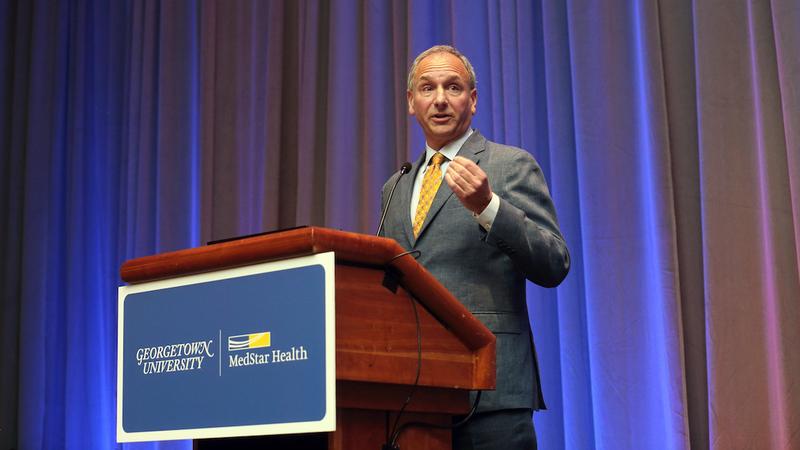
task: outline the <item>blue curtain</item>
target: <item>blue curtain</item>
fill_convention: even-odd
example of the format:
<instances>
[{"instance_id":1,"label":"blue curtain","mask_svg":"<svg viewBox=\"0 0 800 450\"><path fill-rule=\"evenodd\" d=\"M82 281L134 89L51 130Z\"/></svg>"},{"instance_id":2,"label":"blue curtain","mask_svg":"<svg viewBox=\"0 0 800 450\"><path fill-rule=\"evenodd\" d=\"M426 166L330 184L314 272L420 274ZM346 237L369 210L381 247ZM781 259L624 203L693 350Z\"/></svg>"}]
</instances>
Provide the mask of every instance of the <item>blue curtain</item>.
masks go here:
<instances>
[{"instance_id":1,"label":"blue curtain","mask_svg":"<svg viewBox=\"0 0 800 450\"><path fill-rule=\"evenodd\" d=\"M560 288L549 290L530 285L528 298L548 409L534 415L541 449L800 448L800 328L800 58L800 9L793 0L728 2L586 1L356 1L185 2L21 1L0 1L0 320L0 448L190 448L189 442L115 444L116 290L120 263L134 257L201 245L208 240L304 224L370 233L378 224L380 186L399 165L422 152L423 137L407 109L404 86L408 64L417 53L436 43L453 43L472 60L478 76L478 112L473 125L492 140L525 148L537 158L546 174L573 259L572 271Z\"/></svg>"}]
</instances>

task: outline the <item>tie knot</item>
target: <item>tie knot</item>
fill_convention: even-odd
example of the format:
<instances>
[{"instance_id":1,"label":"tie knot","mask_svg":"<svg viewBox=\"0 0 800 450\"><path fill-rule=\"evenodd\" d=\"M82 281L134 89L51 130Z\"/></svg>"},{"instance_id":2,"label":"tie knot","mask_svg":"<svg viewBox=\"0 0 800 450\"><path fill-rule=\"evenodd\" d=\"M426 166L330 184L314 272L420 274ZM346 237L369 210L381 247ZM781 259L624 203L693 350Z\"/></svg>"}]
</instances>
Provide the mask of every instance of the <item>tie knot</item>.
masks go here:
<instances>
[{"instance_id":1,"label":"tie knot","mask_svg":"<svg viewBox=\"0 0 800 450\"><path fill-rule=\"evenodd\" d=\"M437 152L432 156L431 161L431 165L437 166L438 165L440 166L446 159L446 158L442 153L438 152Z\"/></svg>"}]
</instances>

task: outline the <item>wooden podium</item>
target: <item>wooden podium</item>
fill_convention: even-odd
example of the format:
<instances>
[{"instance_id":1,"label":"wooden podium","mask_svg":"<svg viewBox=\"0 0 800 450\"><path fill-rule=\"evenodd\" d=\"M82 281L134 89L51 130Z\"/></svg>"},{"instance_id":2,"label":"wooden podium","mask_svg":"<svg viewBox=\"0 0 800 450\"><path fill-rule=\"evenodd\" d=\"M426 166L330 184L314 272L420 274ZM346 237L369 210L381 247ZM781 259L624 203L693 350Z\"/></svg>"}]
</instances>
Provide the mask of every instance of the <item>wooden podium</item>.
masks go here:
<instances>
[{"instance_id":1,"label":"wooden podium","mask_svg":"<svg viewBox=\"0 0 800 450\"><path fill-rule=\"evenodd\" d=\"M121 268L121 278L131 284L331 251L335 252L337 423L335 432L312 435L265 436L250 438L195 440L196 449L237 448L281 449L304 448L324 448L340 450L368 449L377 450L387 441L397 411L401 408L414 382L417 368L417 327L409 297L417 298L422 340L422 360L419 385L401 420L449 424L453 416L466 414L470 410L469 390L495 389L495 336L410 255L396 257L405 252L394 240L316 227L305 227L206 246L128 260ZM451 449L451 431L411 426L402 434L398 442L402 450ZM400 283L395 292L386 287L393 279Z\"/></svg>"}]
</instances>

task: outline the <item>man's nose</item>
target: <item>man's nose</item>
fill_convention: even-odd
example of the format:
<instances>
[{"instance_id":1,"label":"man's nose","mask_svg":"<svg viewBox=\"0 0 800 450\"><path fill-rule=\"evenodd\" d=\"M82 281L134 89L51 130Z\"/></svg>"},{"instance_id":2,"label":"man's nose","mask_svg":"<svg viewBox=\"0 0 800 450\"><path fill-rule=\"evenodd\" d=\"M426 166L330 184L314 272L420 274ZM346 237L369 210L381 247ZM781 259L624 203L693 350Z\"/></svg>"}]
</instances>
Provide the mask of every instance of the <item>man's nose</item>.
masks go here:
<instances>
[{"instance_id":1,"label":"man's nose","mask_svg":"<svg viewBox=\"0 0 800 450\"><path fill-rule=\"evenodd\" d=\"M436 106L442 106L446 105L447 101L444 88L440 87L435 92L434 102Z\"/></svg>"}]
</instances>

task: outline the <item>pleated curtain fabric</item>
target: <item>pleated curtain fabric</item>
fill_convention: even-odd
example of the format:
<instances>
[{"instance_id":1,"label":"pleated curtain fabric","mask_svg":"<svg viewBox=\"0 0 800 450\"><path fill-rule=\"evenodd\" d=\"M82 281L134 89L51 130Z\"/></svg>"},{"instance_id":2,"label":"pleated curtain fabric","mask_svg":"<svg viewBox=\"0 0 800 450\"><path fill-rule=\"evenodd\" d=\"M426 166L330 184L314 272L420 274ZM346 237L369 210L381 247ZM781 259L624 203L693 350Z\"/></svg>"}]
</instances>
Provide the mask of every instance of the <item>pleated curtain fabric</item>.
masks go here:
<instances>
[{"instance_id":1,"label":"pleated curtain fabric","mask_svg":"<svg viewBox=\"0 0 800 450\"><path fill-rule=\"evenodd\" d=\"M0 5L0 449L25 448L191 450L192 442L117 444L115 398L118 267L126 259L201 245L212 240L310 224L363 233L374 231L381 214L381 187L404 161L415 160L426 147L422 130L408 114L406 73L415 55L434 44L452 43L469 57L477 74L480 100L472 126L493 141L526 149L537 158L552 194L573 264L568 277L556 290L527 285L527 298L548 410L534 415L540 449L800 449L800 224L800 11L797 0L743 1L438 1L422 0L101 2L82 0L43 2L11 0Z\"/></svg>"}]
</instances>

